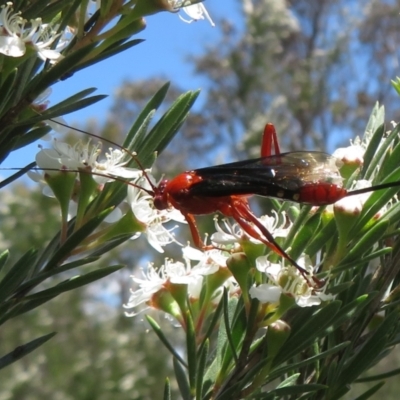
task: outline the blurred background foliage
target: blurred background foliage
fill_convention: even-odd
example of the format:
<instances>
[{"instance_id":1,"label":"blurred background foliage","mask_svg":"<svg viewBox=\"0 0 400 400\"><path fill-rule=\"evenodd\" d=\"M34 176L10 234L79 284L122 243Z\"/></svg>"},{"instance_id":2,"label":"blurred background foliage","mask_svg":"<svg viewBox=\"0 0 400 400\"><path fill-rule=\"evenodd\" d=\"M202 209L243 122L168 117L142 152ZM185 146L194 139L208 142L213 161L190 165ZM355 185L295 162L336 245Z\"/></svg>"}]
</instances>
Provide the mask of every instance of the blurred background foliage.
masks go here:
<instances>
[{"instance_id":1,"label":"blurred background foliage","mask_svg":"<svg viewBox=\"0 0 400 400\"><path fill-rule=\"evenodd\" d=\"M260 132L267 121L276 124L281 145L285 151L296 149L332 150L363 131L375 101L385 104L387 116L396 121L400 119L398 97L389 82L399 74L400 0L305 0L289 1L263 0L238 0L231 5L242 9L242 25L230 22L228 10L225 20L215 21L223 36L219 43L205 43L203 55L189 60L195 71L204 78L202 105L196 106L178 135L157 161L156 176L172 176L179 171L259 154ZM11 349L51 330L60 332L52 340L31 354L0 372L0 400L17 399L155 399L161 397L165 376L172 376L170 358L153 333L148 334L146 325L140 315L129 319L124 316L122 306L129 295L130 275L149 260L149 245L140 239L125 244L102 259L105 266L110 262L126 264L127 268L83 289L63 294L42 307L20 317L2 331L0 339L4 348ZM3 190L0 195L0 223L2 227L2 248L13 242L12 260L18 259L26 249L49 240L46 233L56 231L58 224L58 207L54 200L43 196L37 187L26 182L14 184L8 192ZM94 120L82 121L78 127L120 143L138 113L146 102L164 82L160 76L147 81L121 82L106 122L101 126ZM395 351L377 367L376 374L400 366L400 354ZM381 397L389 399L397 398L398 390L395 378L380 391ZM172 83L165 107L183 91ZM166 319L162 324L167 336L173 339L177 331ZM361 391L356 385L347 398L354 398L365 389L366 383ZM174 256L173 251L162 255L156 260L152 251L152 261L162 263L164 256ZM70 139L78 134L70 130ZM36 227L27 231L23 226Z\"/></svg>"}]
</instances>

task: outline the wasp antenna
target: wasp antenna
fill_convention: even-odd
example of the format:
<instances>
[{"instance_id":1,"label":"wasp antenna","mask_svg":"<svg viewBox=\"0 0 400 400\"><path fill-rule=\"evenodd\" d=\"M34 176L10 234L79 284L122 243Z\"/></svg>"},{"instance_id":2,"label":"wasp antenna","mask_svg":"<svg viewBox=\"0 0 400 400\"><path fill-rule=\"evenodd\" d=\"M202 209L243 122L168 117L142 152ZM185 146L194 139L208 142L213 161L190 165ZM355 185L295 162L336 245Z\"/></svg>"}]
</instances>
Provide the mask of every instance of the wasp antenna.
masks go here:
<instances>
[{"instance_id":1,"label":"wasp antenna","mask_svg":"<svg viewBox=\"0 0 400 400\"><path fill-rule=\"evenodd\" d=\"M354 190L347 192L346 196L350 196L362 194L367 193L373 191L381 190L400 186L400 181L395 181L397 182L389 182L369 187Z\"/></svg>"},{"instance_id":2,"label":"wasp antenna","mask_svg":"<svg viewBox=\"0 0 400 400\"><path fill-rule=\"evenodd\" d=\"M146 172L144 167L138 158L136 152L131 152L126 148L116 143L111 140L107 139L93 133L79 129L79 128L72 127L68 125L58 121L52 120L54 119L49 119L49 120L62 126L76 131L87 135L98 139L101 141L106 142L118 148L126 153L137 163L138 167L142 170L143 174L154 192L156 189L155 185L152 183L147 173Z\"/></svg>"},{"instance_id":3,"label":"wasp antenna","mask_svg":"<svg viewBox=\"0 0 400 400\"><path fill-rule=\"evenodd\" d=\"M88 170L80 169L72 170L74 169L68 169L46 168L40 168L36 167L32 168L27 168L34 164L34 162L23 168L1 168L1 170L19 171L21 174L25 173L30 170L37 171L46 171L61 172L84 173L91 175L112 179L115 181L120 182L139 189L145 192L150 196L154 196L154 192L134 183L130 181L117 176L105 174ZM5 182L9 180L8 178L0 182L0 187L5 186Z\"/></svg>"},{"instance_id":4,"label":"wasp antenna","mask_svg":"<svg viewBox=\"0 0 400 400\"><path fill-rule=\"evenodd\" d=\"M78 128L72 127L59 121L54 120L52 119L48 119L51 121L62 126L70 129L84 134L100 140L101 141L106 142L116 147L125 152L129 155L139 164L137 158L137 153L135 152L131 152L126 148L111 140L102 137L98 135Z\"/></svg>"}]
</instances>

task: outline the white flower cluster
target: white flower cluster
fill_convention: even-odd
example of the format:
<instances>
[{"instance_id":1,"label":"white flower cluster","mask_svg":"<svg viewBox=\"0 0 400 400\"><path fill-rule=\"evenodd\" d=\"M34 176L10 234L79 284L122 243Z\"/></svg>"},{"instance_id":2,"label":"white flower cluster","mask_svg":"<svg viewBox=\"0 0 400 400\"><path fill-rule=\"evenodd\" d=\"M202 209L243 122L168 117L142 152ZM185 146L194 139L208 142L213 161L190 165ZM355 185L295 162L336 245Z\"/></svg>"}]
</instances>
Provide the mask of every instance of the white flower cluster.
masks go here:
<instances>
[{"instance_id":1,"label":"white flower cluster","mask_svg":"<svg viewBox=\"0 0 400 400\"><path fill-rule=\"evenodd\" d=\"M39 57L44 61L48 60L51 64L55 64L63 57L61 52L67 45L73 36L71 28L67 26L63 32L58 32L59 26L43 23L41 18L36 18L29 21L25 19L21 16L21 12L14 12L13 3L8 1L6 4L1 6L0 19L0 53L10 57L21 57L25 55L27 50L27 46L33 48ZM190 17L189 21L185 19L179 14L180 19L187 23L204 19L208 20L212 26L215 26L204 5L200 3L187 6L183 6L183 2L179 0L168 0L173 12L183 10ZM99 1L88 2L86 14L87 18L97 9L101 6ZM57 40L57 44L52 48L53 43Z\"/></svg>"},{"instance_id":2,"label":"white flower cluster","mask_svg":"<svg viewBox=\"0 0 400 400\"><path fill-rule=\"evenodd\" d=\"M38 57L45 61L48 60L53 64L60 60L62 56L60 52L67 44L67 40L57 32L57 27L42 23L41 17L28 21L20 16L20 12L16 13L13 12L13 2L7 2L6 5L1 6L0 19L0 53L12 57L22 57L26 52L26 47L31 46L37 53ZM58 37L59 39L56 48L51 49L51 46Z\"/></svg>"},{"instance_id":3,"label":"white flower cluster","mask_svg":"<svg viewBox=\"0 0 400 400\"><path fill-rule=\"evenodd\" d=\"M146 271L142 270L142 278L132 276L133 281L137 284L139 288L131 291L131 295L127 303L124 307L128 309L135 308L143 304L148 304L156 305L152 299L158 292L172 284L182 285L186 285L189 298L194 301L199 299L204 279L207 276L219 273L222 270L227 273L226 261L228 257L228 253L215 249L203 252L188 246L183 249L183 256L184 262L174 262L166 258L164 265L159 268L155 268L153 264L149 263ZM232 294L239 288L233 279L226 279L223 287L227 288L228 292ZM212 295L211 302L215 303L218 302L222 293L222 286ZM136 311L125 314L129 316L136 316ZM192 266L192 262L197 263Z\"/></svg>"},{"instance_id":4,"label":"white flower cluster","mask_svg":"<svg viewBox=\"0 0 400 400\"><path fill-rule=\"evenodd\" d=\"M43 185L43 194L52 196L52 192L47 185L46 176L55 175L61 171L79 172L90 174L99 186L117 179L127 181L128 187L128 194L127 201L136 217L145 226L144 231L150 244L159 252L163 252L162 247L175 241L171 231L163 225L172 220L184 222L182 214L176 210L157 210L152 206L153 198L143 190L146 186L151 191L147 179L153 179L149 171L146 171L146 178L143 178L143 171L125 166L126 162L122 161L125 154L122 150L109 148L102 159L98 159L101 155L101 144L84 143L80 141L73 146L53 139L53 149L41 149L36 156L36 163L39 171L30 171L29 175L34 181L39 182ZM74 210L74 203L71 203L71 210ZM122 217L122 212L117 214Z\"/></svg>"}]
</instances>

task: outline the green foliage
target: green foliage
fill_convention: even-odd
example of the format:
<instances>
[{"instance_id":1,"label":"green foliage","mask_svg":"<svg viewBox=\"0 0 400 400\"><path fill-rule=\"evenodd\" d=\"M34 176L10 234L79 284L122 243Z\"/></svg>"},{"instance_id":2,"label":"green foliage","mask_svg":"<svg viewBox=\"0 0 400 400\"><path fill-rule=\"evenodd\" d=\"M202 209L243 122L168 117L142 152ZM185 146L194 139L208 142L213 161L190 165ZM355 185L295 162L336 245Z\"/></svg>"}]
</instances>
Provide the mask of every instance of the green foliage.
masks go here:
<instances>
[{"instance_id":1,"label":"green foliage","mask_svg":"<svg viewBox=\"0 0 400 400\"><path fill-rule=\"evenodd\" d=\"M206 297L188 298L186 306L180 305L181 310L190 310L177 317L184 319L182 325L186 335L186 359L182 360L163 333L161 327L151 322L152 328L173 356L175 372L182 398L222 399L261 398L283 398L336 399L343 398L360 378L386 356L397 342L400 328L397 302L400 245L397 238L400 219L397 200L399 172L393 160L400 148L398 125L387 135L382 127L383 109L377 105L373 110L363 142L367 144L363 166L347 180L348 189L360 177L369 177L375 185L387 182L396 183L391 187L385 187L372 193L358 212L343 211L338 203L335 207L335 214L322 210L311 215L309 206L288 215L295 220L284 244L294 258L306 253L314 259L321 258L319 281L307 280L307 286L315 285L310 295L317 295L322 285L327 287L326 293L335 294L336 298L323 301L318 305L301 307L295 291L290 294L290 277L281 272L280 280L287 279L286 294L282 293L278 305L271 302L262 303L253 298L248 290L255 282L262 283L254 265L260 251L253 246L243 244L243 253L233 254L227 261L228 268L240 288L239 298L232 292L225 291L217 307L206 308ZM365 399L371 396L383 386L380 382L358 396ZM370 379L381 380L393 374L389 372ZM277 216L287 209L284 203L276 209ZM209 291L213 277L210 272L207 285ZM214 331L219 325L218 336ZM391 172L383 175L382 170Z\"/></svg>"},{"instance_id":2,"label":"green foliage","mask_svg":"<svg viewBox=\"0 0 400 400\"><path fill-rule=\"evenodd\" d=\"M337 399L345 397L356 383L371 381L375 385L359 392L357 399L371 398L383 385L382 380L400 373L399 368L365 377L400 341L399 300L400 244L398 238L400 217L398 160L400 155L399 124L386 133L383 107L374 106L363 137L354 140L363 150L363 160L342 166L343 184L331 183L330 190L343 189L344 201L330 209L270 201L270 209L285 233L276 239L292 258L304 262L304 270L281 264L277 274L275 261L286 255L275 245L276 254L270 251L271 237L250 225L246 215L227 209L254 239L266 237L263 243L255 243L231 227L232 238L193 256L187 246L183 264L166 259L162 267L149 266L143 279L133 278L140 285L127 302L127 277L121 269L125 261L135 265L147 257L143 252L128 250L128 240L142 234L156 250L173 241L170 230L154 231L170 220L170 209L155 209L154 202L181 207L188 223L192 221L180 202L154 184L149 168L184 124L200 91L190 91L176 96L169 106L169 83L159 86L138 114L122 145L108 155L109 164L96 161L100 149L81 144L42 152L58 164L42 166L42 182L52 189L62 214L36 192L28 196L26 188L15 186L10 193L7 186L35 165L31 164L0 183L2 206L0 213L3 248L0 257L0 323L4 338L0 366L5 398L55 398L58 394L73 398L120 399L180 398L185 399ZM152 0L118 1L104 0L94 14L87 16L88 1L23 1L2 7L4 19L14 14L23 30L36 29L36 35L13 35L15 46L1 48L0 159L50 132L50 120L98 102L104 98L89 87L51 107L36 100L48 87L114 55L140 44L142 40L130 38L145 28L144 17L191 3ZM289 88L286 98L292 117L307 127L303 102L313 104L312 115L321 117L327 78L319 74L316 59L307 60L305 72L291 62L284 71L276 62L285 58L276 50L267 71L275 91ZM240 46L228 55L242 86L237 101L229 96L222 102L216 87L210 90L212 102L223 109L226 99L234 106L220 118L235 132L235 115L252 124L258 112L251 106L267 104L256 66L243 70L252 53L239 53ZM275 49L284 48L288 35L297 35L292 17L283 6L252 18L255 38L272 24L275 36L265 43ZM154 311L145 318L155 335L147 335L140 321L121 318L112 303L133 308L145 304L176 319L180 327L165 326ZM366 200L353 196L352 191L361 178L378 187ZM343 42L337 42L326 53L323 61L337 65ZM99 284L100 279L111 286L110 274L119 280L118 294ZM243 211L247 204L243 196L232 203L226 202ZM308 184L317 187L328 179L323 173ZM39 40L46 32L53 38L43 50ZM198 195L194 202L214 202L216 198ZM260 40L257 49L247 40L247 50L266 50ZM71 201L77 204L76 218L69 217ZM30 20L26 27L17 13ZM67 26L75 33L66 40ZM112 213L119 211L121 215L112 221ZM301 93L297 103L291 95ZM398 78L392 85L399 92ZM12 36L5 28L1 34Z\"/></svg>"},{"instance_id":3,"label":"green foliage","mask_svg":"<svg viewBox=\"0 0 400 400\"><path fill-rule=\"evenodd\" d=\"M4 332L10 332L3 344L0 365L10 367L10 375L2 371L2 382L8 375L9 385L2 388L18 398L26 398L27 393L35 397L52 397L61 385L57 372L44 378L55 383L43 388L11 378L18 375L19 364L11 365L47 342L56 333L45 333L39 322L51 308L50 304L59 304L59 309L68 315L70 327L80 319L89 318L93 325L87 340L75 341L81 349L97 344L99 369L91 376L88 372L81 385L71 384L79 376L81 367L73 360L60 362L75 353L40 349L56 372L55 364L71 365L70 373L63 390L75 398L89 394L97 398L110 398L106 391L119 380L121 387L111 388L112 398L126 398L122 374L133 373L133 362L125 372L116 368L123 356L115 357L115 365L104 370L104 385L100 385L101 358L109 360L113 337L120 324L117 317L107 335L96 337L99 321L97 317L85 315L79 309L84 303L84 287L117 272L123 266L115 264L114 248L121 245L143 229L143 225L132 217L130 227L123 232L104 219L126 198L128 180L120 179L106 184L102 191L86 171L80 170L81 188L76 187L77 171L71 175L47 173L42 177L53 189L62 210L61 222L54 202L38 193L31 195L31 191L22 185L14 186L12 196L8 185L34 167L34 162L1 182L2 208L0 212L3 248L9 244L10 250L2 250L0 261L0 323ZM0 101L0 159L4 160L12 151L22 148L42 137L51 130L50 121L104 99L104 95L92 95L96 88L87 88L50 107L39 96L60 80L70 79L81 70L140 44L142 39L128 40L145 28L143 16L150 12L172 11L171 5L155 2L138 6L140 2L102 1L101 8L88 17L88 1L17 2L2 4L2 38L16 33L13 46L7 47L7 41L2 42L0 57L0 87L2 95ZM160 120L150 124L155 112L162 104L169 85L165 84L154 96L139 116L128 134L125 146L126 155L140 150L140 165L150 165L154 160L154 154L164 149L183 123L199 92L185 93L172 103ZM68 217L69 202L74 195L78 205L77 218ZM131 398L154 398L157 389L148 391L143 384L143 389ZM157 360L153 367L154 371L168 369L168 363ZM50 328L65 334L65 327L56 328L58 312L50 318L54 325ZM68 303L69 292L75 292L74 308ZM137 377L128 379L126 383L130 389L129 381L139 381L139 372ZM137 341L143 341L144 333L142 329ZM128 335L132 327L129 323L124 334ZM133 158L125 161L138 166ZM108 336L109 348L102 342ZM66 191L66 178L71 183ZM31 357L29 363L36 364Z\"/></svg>"},{"instance_id":4,"label":"green foliage","mask_svg":"<svg viewBox=\"0 0 400 400\"><path fill-rule=\"evenodd\" d=\"M123 1L107 2L108 6L96 12L86 22L88 2L79 0L71 2L53 1L30 2L22 1L12 7L7 6L11 14L20 12L23 18L31 19L32 29L36 26L34 20L40 16L40 24L47 24L47 32L38 30L36 42L20 43L22 55L8 57L1 54L1 71L0 88L2 95L0 102L0 127L1 147L0 160L2 160L11 152L36 140L47 133L49 129L38 126L40 122L67 114L88 106L104 98L104 95L89 96L95 89L86 89L47 109L35 101L39 96L60 80L69 79L71 75L81 70L141 43L139 39L128 41L129 38L145 28L143 16L135 10L136 2L124 3ZM40 47L45 34L49 34L45 40L50 42L53 52L62 51L62 56L58 57L56 63L39 61L36 52ZM13 55L13 50L4 50L3 53ZM158 7L158 11L162 11L163 7ZM58 50L58 46L62 46L63 50ZM71 35L73 30L77 35ZM62 42L68 42L67 46ZM108 26L112 22L112 27Z\"/></svg>"}]
</instances>

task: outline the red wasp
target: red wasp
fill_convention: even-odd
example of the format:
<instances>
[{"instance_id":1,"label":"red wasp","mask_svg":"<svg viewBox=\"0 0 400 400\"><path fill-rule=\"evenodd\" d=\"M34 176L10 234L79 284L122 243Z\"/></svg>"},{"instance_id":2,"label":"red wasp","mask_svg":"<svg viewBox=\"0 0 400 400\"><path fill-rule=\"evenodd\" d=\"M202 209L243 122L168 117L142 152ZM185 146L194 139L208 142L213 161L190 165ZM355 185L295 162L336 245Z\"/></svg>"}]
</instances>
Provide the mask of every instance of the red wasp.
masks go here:
<instances>
[{"instance_id":1,"label":"red wasp","mask_svg":"<svg viewBox=\"0 0 400 400\"><path fill-rule=\"evenodd\" d=\"M326 153L301 151L297 152L280 153L275 129L272 124L267 124L264 130L260 158L247 160L193 170L184 172L170 180L163 180L157 187L153 186L153 191L149 193L154 197L154 205L157 209L162 210L173 207L179 210L188 222L195 245L200 248L204 248L196 223L194 216L219 212L227 217L232 217L248 235L260 241L299 269L302 274L307 273L282 248L275 240L273 236L251 211L248 201L249 195L260 195L307 204L318 205L331 204L347 195L347 191L338 184L341 180L335 158ZM274 146L275 155L270 154Z\"/></svg>"},{"instance_id":2,"label":"red wasp","mask_svg":"<svg viewBox=\"0 0 400 400\"><path fill-rule=\"evenodd\" d=\"M314 151L304 151L280 153L276 132L273 124L267 124L264 130L260 158L252 159L183 172L171 180L165 179L156 187L147 176L151 190L143 188L117 177L115 179L137 187L153 197L155 207L160 210L174 208L180 211L188 223L195 245L200 248L205 248L196 224L195 216L219 212L225 216L233 218L248 235L260 241L292 264L304 275L308 272L296 263L275 240L273 236L252 212L247 199L252 195L271 197L309 205L320 206L334 203L344 197L400 185L400 182L388 183L348 192L343 186L335 158L327 153ZM135 155L131 154L137 162L146 178L147 174ZM96 135L88 134L103 140ZM271 155L273 147L275 154Z\"/></svg>"},{"instance_id":3,"label":"red wasp","mask_svg":"<svg viewBox=\"0 0 400 400\"><path fill-rule=\"evenodd\" d=\"M275 252L286 259L304 275L306 271L291 258L275 240L273 236L251 211L248 201L248 196L257 195L317 206L332 204L346 196L355 195L399 185L400 181L351 191L347 191L343 186L336 159L327 153L314 151L304 151L280 153L276 132L273 124L266 124L264 131L260 158L247 160L214 166L184 172L170 180L164 180L150 192L154 199L154 206L161 211L173 207L183 214L189 225L195 245L200 248L204 248L194 216L218 212L234 219L247 234L263 243ZM270 155L274 146L275 155Z\"/></svg>"}]
</instances>

